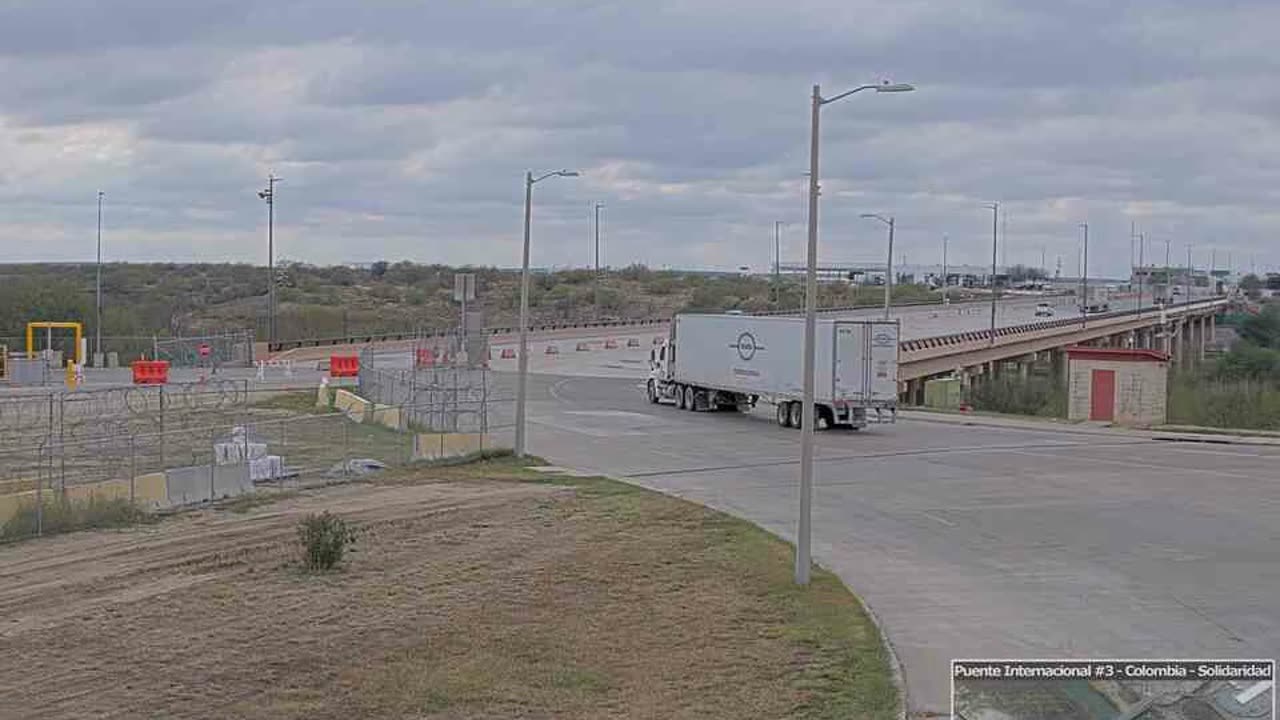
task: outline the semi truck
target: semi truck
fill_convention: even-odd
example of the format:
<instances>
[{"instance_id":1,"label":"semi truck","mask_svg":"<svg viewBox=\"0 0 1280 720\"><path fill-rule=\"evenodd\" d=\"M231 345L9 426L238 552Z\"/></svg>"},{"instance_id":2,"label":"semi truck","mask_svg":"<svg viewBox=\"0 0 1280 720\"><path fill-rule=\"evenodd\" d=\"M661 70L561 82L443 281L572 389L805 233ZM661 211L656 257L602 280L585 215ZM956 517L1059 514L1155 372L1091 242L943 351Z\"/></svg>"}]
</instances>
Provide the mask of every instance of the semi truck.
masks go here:
<instances>
[{"instance_id":1,"label":"semi truck","mask_svg":"<svg viewBox=\"0 0 1280 720\"><path fill-rule=\"evenodd\" d=\"M748 411L761 402L773 405L778 425L799 429L802 417L804 319L797 317L764 317L735 314L681 314L674 316L668 337L650 351L650 372L645 386L649 403L667 402L689 411L727 410ZM860 429L871 423L895 422L898 394L897 378L900 328L897 321L818 319L815 330L815 428L846 427Z\"/></svg>"}]
</instances>

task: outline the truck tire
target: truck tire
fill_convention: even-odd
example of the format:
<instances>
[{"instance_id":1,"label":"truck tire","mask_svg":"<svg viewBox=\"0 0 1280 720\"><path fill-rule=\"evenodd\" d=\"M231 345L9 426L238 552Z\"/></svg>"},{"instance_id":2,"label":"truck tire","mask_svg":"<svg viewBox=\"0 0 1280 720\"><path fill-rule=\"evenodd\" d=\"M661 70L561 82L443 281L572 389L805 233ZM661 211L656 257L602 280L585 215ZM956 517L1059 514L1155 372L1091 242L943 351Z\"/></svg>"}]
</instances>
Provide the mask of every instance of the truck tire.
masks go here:
<instances>
[{"instance_id":1,"label":"truck tire","mask_svg":"<svg viewBox=\"0 0 1280 720\"><path fill-rule=\"evenodd\" d=\"M686 386L682 385L677 385L675 388L675 398L677 407L682 410L687 409L686 402Z\"/></svg>"},{"instance_id":2,"label":"truck tire","mask_svg":"<svg viewBox=\"0 0 1280 720\"><path fill-rule=\"evenodd\" d=\"M650 379L647 384L647 397L650 404L657 404L659 400L656 389L656 384L654 380Z\"/></svg>"},{"instance_id":3,"label":"truck tire","mask_svg":"<svg viewBox=\"0 0 1280 720\"><path fill-rule=\"evenodd\" d=\"M686 386L685 389L685 402L684 400L685 409L689 411L696 411L696 394L694 386Z\"/></svg>"},{"instance_id":4,"label":"truck tire","mask_svg":"<svg viewBox=\"0 0 1280 720\"><path fill-rule=\"evenodd\" d=\"M776 421L779 426L786 428L790 427L790 411L789 409L790 403L784 402L776 403Z\"/></svg>"},{"instance_id":5,"label":"truck tire","mask_svg":"<svg viewBox=\"0 0 1280 720\"><path fill-rule=\"evenodd\" d=\"M802 425L802 421L803 403L794 401L788 403L788 422L790 427L800 429Z\"/></svg>"}]
</instances>

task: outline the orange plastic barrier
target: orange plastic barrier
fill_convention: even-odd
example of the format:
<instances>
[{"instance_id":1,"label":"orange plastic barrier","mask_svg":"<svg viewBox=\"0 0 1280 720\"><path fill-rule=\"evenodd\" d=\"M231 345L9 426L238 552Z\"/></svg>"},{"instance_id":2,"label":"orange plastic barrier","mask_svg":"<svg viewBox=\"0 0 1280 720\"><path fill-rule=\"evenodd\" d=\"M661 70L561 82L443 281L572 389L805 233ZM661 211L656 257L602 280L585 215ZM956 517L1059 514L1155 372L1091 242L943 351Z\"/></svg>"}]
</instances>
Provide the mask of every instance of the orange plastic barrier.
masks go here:
<instances>
[{"instance_id":1,"label":"orange plastic barrier","mask_svg":"<svg viewBox=\"0 0 1280 720\"><path fill-rule=\"evenodd\" d=\"M640 347L640 341L636 338L629 338L627 342L627 348L633 348Z\"/></svg>"},{"instance_id":2,"label":"orange plastic barrier","mask_svg":"<svg viewBox=\"0 0 1280 720\"><path fill-rule=\"evenodd\" d=\"M343 377L357 377L359 374L359 355L331 355L330 360L330 368L329 375L334 378Z\"/></svg>"},{"instance_id":3,"label":"orange plastic barrier","mask_svg":"<svg viewBox=\"0 0 1280 720\"><path fill-rule=\"evenodd\" d=\"M576 346L576 351L581 352L589 351L589 344L585 342L579 342Z\"/></svg>"},{"instance_id":4,"label":"orange plastic barrier","mask_svg":"<svg viewBox=\"0 0 1280 720\"><path fill-rule=\"evenodd\" d=\"M616 340L612 339L607 339L604 344L604 349L617 349L618 345Z\"/></svg>"},{"instance_id":5,"label":"orange plastic barrier","mask_svg":"<svg viewBox=\"0 0 1280 720\"><path fill-rule=\"evenodd\" d=\"M431 367L435 365L436 361L434 349L429 348L420 348L416 350L415 361L417 367Z\"/></svg>"},{"instance_id":6,"label":"orange plastic barrier","mask_svg":"<svg viewBox=\"0 0 1280 720\"><path fill-rule=\"evenodd\" d=\"M514 348L502 348L500 357L503 359L516 359L516 352Z\"/></svg>"},{"instance_id":7,"label":"orange plastic barrier","mask_svg":"<svg viewBox=\"0 0 1280 720\"><path fill-rule=\"evenodd\" d=\"M551 344L546 346L545 353L547 355L552 355L559 354L559 349L557 345Z\"/></svg>"},{"instance_id":8,"label":"orange plastic barrier","mask_svg":"<svg viewBox=\"0 0 1280 720\"><path fill-rule=\"evenodd\" d=\"M162 385L168 383L169 361L138 360L131 363L132 375L132 383L142 385Z\"/></svg>"}]
</instances>

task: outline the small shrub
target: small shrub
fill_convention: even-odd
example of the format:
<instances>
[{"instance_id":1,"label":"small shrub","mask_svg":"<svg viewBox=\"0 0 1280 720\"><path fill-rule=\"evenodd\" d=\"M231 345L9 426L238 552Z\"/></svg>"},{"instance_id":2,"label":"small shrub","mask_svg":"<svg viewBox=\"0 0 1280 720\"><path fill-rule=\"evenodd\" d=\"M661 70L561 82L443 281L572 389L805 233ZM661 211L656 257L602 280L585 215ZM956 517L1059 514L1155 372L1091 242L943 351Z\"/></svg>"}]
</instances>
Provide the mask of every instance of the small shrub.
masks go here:
<instances>
[{"instance_id":1,"label":"small shrub","mask_svg":"<svg viewBox=\"0 0 1280 720\"><path fill-rule=\"evenodd\" d=\"M307 570L315 572L332 570L340 563L349 545L355 541L354 533L343 519L326 511L319 514L310 514L298 522L298 530L299 540L303 550L304 562Z\"/></svg>"}]
</instances>

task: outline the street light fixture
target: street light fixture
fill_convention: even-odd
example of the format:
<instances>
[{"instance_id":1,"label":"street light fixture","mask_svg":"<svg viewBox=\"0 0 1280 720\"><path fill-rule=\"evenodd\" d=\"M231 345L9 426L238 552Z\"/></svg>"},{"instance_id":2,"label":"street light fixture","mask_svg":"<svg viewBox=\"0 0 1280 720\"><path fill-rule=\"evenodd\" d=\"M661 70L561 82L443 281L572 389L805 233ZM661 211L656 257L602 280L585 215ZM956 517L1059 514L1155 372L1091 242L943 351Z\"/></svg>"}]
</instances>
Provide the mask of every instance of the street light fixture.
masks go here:
<instances>
[{"instance_id":1,"label":"street light fixture","mask_svg":"<svg viewBox=\"0 0 1280 720\"><path fill-rule=\"evenodd\" d=\"M829 98L822 98L819 84L812 87L807 252L803 370L804 376L801 433L800 506L795 564L795 583L806 586L810 581L811 550L811 518L815 412L814 383L816 332L816 306L817 284L816 262L818 231L820 112L822 107L861 91L872 90L878 93L908 92L915 89L912 85L883 83L863 85Z\"/></svg>"},{"instance_id":2,"label":"street light fixture","mask_svg":"<svg viewBox=\"0 0 1280 720\"><path fill-rule=\"evenodd\" d=\"M524 457L526 450L526 429L525 425L527 394L528 352L528 312L530 243L531 227L531 206L533 185L543 180L553 177L579 177L578 171L560 170L546 173L536 177L530 172L526 173L525 186L524 223L519 325L518 387L516 413L515 450L517 457Z\"/></svg>"},{"instance_id":3,"label":"street light fixture","mask_svg":"<svg viewBox=\"0 0 1280 720\"><path fill-rule=\"evenodd\" d=\"M888 226L888 250L886 268L884 298L884 319L888 321L891 317L891 295L894 275L893 266L893 253L895 222L895 216L886 217L873 213L864 213L859 216L864 219L875 219Z\"/></svg>"}]
</instances>

